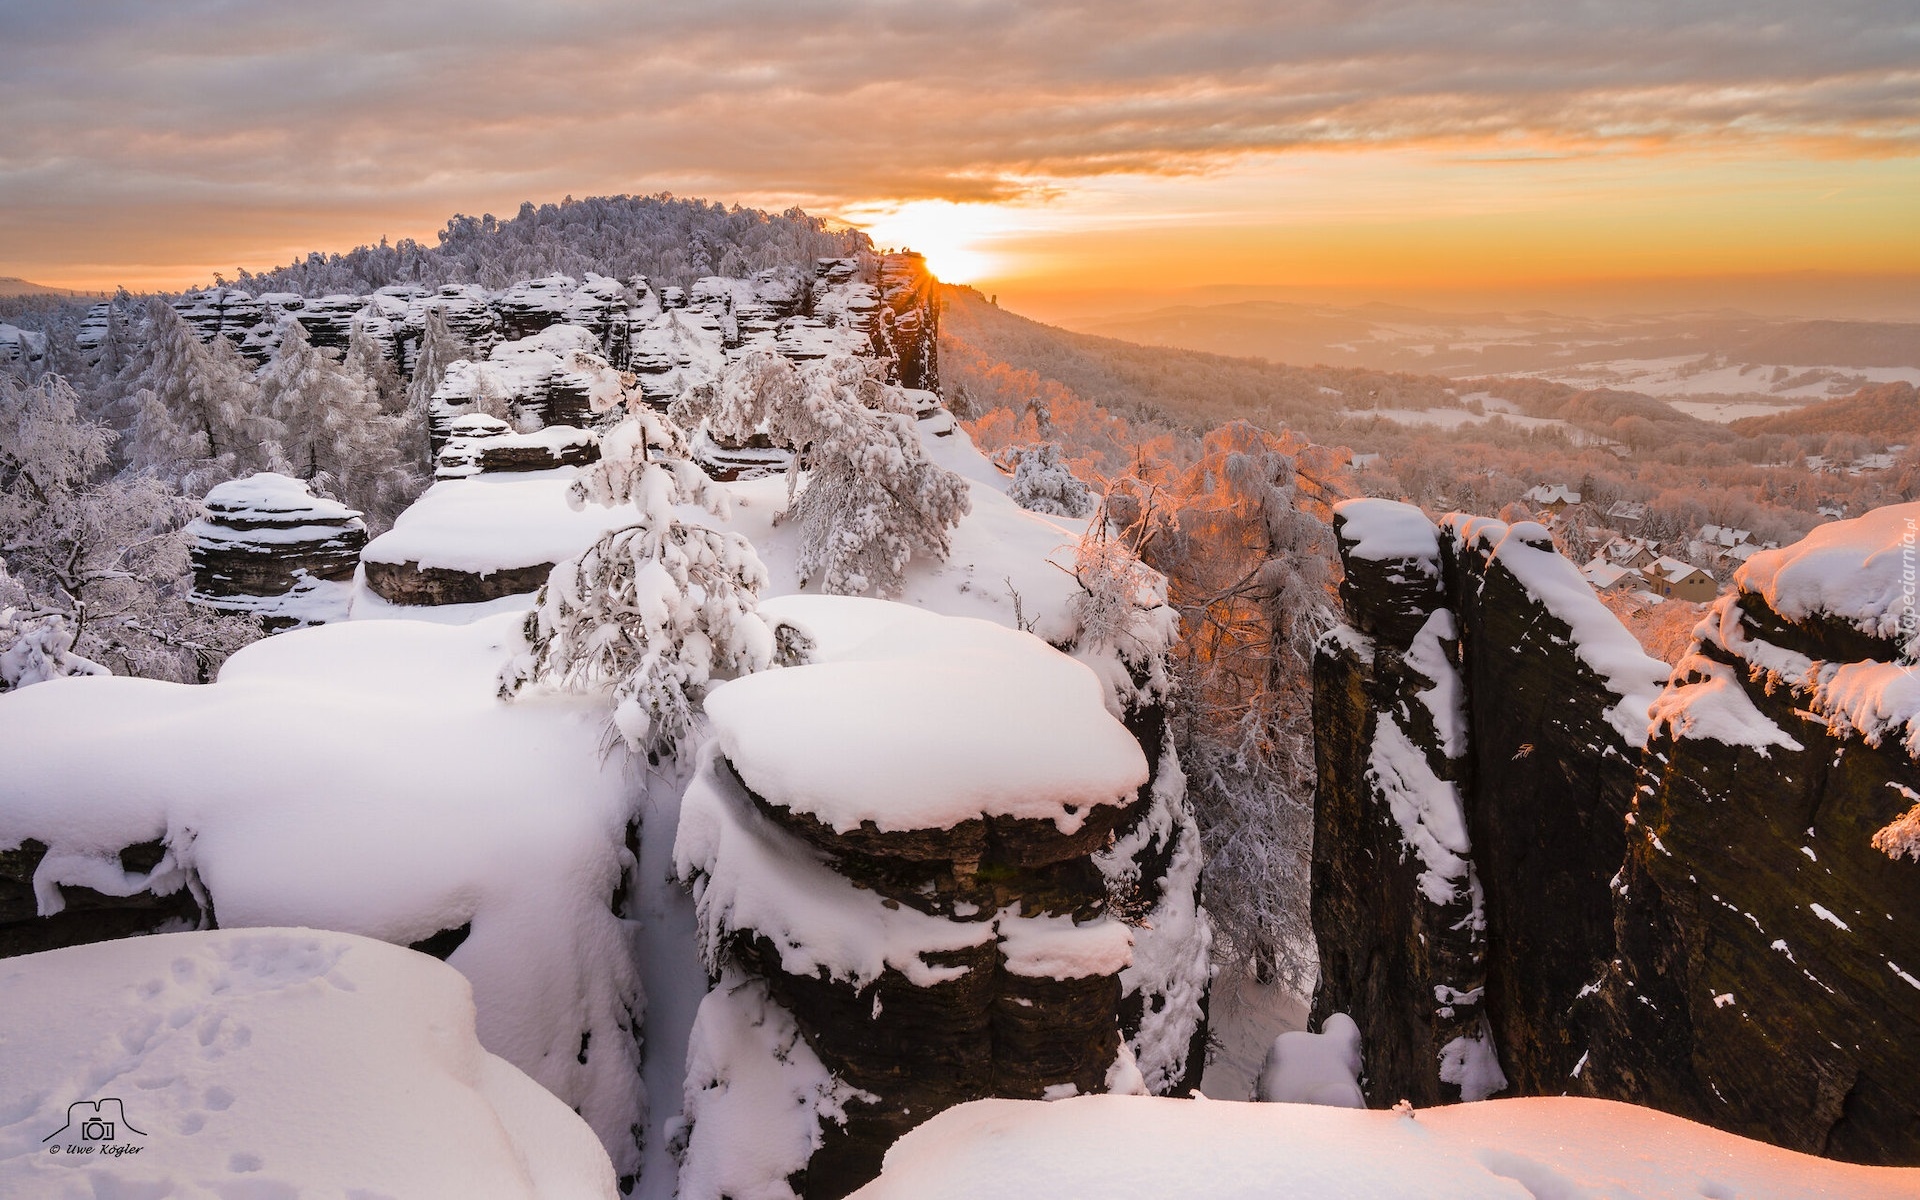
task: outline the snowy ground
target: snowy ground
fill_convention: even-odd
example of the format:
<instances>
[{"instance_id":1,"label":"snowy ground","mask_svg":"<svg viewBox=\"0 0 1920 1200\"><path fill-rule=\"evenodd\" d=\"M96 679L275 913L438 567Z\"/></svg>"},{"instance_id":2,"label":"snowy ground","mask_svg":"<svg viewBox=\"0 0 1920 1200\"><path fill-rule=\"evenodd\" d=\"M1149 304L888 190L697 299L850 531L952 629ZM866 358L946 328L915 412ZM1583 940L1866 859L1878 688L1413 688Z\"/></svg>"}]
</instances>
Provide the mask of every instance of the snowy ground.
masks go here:
<instances>
[{"instance_id":1,"label":"snowy ground","mask_svg":"<svg viewBox=\"0 0 1920 1200\"><path fill-rule=\"evenodd\" d=\"M854 1194L856 1200L1001 1200L1016 1195L1068 1200L1378 1200L1407 1197L1437 1200L1892 1200L1920 1195L1920 1170L1861 1167L1797 1154L1639 1107L1591 1099L1557 1098L1485 1101L1403 1113L1289 1104L1088 1096L1053 1102L986 1100L951 1109L906 1135L888 1153L883 1176Z\"/></svg>"},{"instance_id":2,"label":"snowy ground","mask_svg":"<svg viewBox=\"0 0 1920 1200\"><path fill-rule=\"evenodd\" d=\"M205 1195L254 1200L301 1196L480 1196L534 1200L609 1200L616 1195L612 1166L591 1131L561 1101L476 1041L473 995L461 973L422 955L369 939L310 930L276 929L177 933L94 944L11 959L0 965L0 1012L6 1013L4 1095L0 1097L0 1194L15 1197L148 1197Z\"/></svg>"},{"instance_id":3,"label":"snowy ground","mask_svg":"<svg viewBox=\"0 0 1920 1200\"><path fill-rule=\"evenodd\" d=\"M482 1043L584 1113L626 1174L634 1168L629 1128L644 1113L631 1026L640 1006L628 945L632 930L608 906L625 868L625 831L637 792L621 759L602 757L605 707L588 697L542 696L505 704L497 698L498 671L520 639L517 613L452 627L416 621L357 621L289 632L255 643L229 659L214 685L192 686L123 677L57 679L0 696L0 728L38 749L0 774L0 847L35 838L51 847L34 878L42 914L59 911L61 884L80 884L111 895L182 887L189 868L211 896L221 927L311 927L358 934L404 945L470 924L470 932L448 961L472 982ZM148 876L122 870L118 850L157 839L167 842L169 856Z\"/></svg>"},{"instance_id":4,"label":"snowy ground","mask_svg":"<svg viewBox=\"0 0 1920 1200\"><path fill-rule=\"evenodd\" d=\"M1210 1055L1200 1088L1207 1097L1218 1100L1248 1100L1271 1044L1279 1034L1307 1028L1308 1000L1279 983L1260 983L1249 974L1221 975L1214 980L1209 1009Z\"/></svg>"}]
</instances>

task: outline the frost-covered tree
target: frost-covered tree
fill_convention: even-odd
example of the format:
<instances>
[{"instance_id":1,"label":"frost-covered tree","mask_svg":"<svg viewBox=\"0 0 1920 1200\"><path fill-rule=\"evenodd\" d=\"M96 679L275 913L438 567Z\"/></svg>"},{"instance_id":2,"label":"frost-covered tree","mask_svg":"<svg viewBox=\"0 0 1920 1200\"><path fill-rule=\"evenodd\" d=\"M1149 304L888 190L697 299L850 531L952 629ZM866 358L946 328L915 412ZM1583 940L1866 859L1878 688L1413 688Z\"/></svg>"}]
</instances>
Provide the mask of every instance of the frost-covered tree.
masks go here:
<instances>
[{"instance_id":1,"label":"frost-covered tree","mask_svg":"<svg viewBox=\"0 0 1920 1200\"><path fill-rule=\"evenodd\" d=\"M118 673L189 682L205 681L227 654L260 634L252 621L213 615L187 601L190 584L187 526L200 507L154 475L106 476L112 431L79 418L74 391L57 375L30 386L0 377L0 562L11 579L6 651L14 655L9 670L37 676L79 657Z\"/></svg>"},{"instance_id":2,"label":"frost-covered tree","mask_svg":"<svg viewBox=\"0 0 1920 1200\"><path fill-rule=\"evenodd\" d=\"M633 751L657 759L673 753L692 727L697 707L711 681L763 669L774 662L783 642L757 612L757 596L767 583L766 571L750 542L740 534L684 523L675 516L675 505L699 501L724 512L725 498L689 460L658 456L661 449L685 454L684 438L657 414L643 408L607 435L601 461L575 481L573 504L634 505L639 521L605 533L579 557L559 564L542 587L523 627L527 647L502 670L501 695L510 698L535 685L608 695L612 706L612 731Z\"/></svg>"},{"instance_id":3,"label":"frost-covered tree","mask_svg":"<svg viewBox=\"0 0 1920 1200\"><path fill-rule=\"evenodd\" d=\"M690 425L704 419L717 436L740 442L763 425L773 440L794 450L786 517L800 526L799 569L804 579L819 578L826 593L893 595L904 585L904 568L915 554L944 559L950 551L949 532L971 508L966 481L925 457L910 405L899 390L882 382L883 364L850 356L836 356L797 367L772 351L755 350L728 366L718 381L695 389L674 406L675 419Z\"/></svg>"},{"instance_id":4,"label":"frost-covered tree","mask_svg":"<svg viewBox=\"0 0 1920 1200\"><path fill-rule=\"evenodd\" d=\"M371 528L384 529L421 490L424 481L404 464L401 445L407 422L383 411L367 379L313 347L297 318L283 316L276 331L279 346L259 377L261 396L279 431L281 449L293 474L322 486L365 514Z\"/></svg>"},{"instance_id":5,"label":"frost-covered tree","mask_svg":"<svg viewBox=\"0 0 1920 1200\"><path fill-rule=\"evenodd\" d=\"M217 337L206 346L165 300L156 297L147 304L147 341L129 365L127 392L136 411L129 457L134 468L172 482L191 495L237 475L280 466L278 430L265 412L251 369L229 340Z\"/></svg>"},{"instance_id":6,"label":"frost-covered tree","mask_svg":"<svg viewBox=\"0 0 1920 1200\"><path fill-rule=\"evenodd\" d=\"M1074 575L1081 588L1068 601L1076 627L1074 646L1076 656L1094 666L1107 685L1110 704L1119 715L1170 699L1174 676L1170 656L1180 635L1179 614L1168 604L1168 579L1144 563L1122 533L1102 517L1093 521L1076 548Z\"/></svg>"},{"instance_id":7,"label":"frost-covered tree","mask_svg":"<svg viewBox=\"0 0 1920 1200\"><path fill-rule=\"evenodd\" d=\"M1335 473L1332 454L1301 439L1237 422L1209 432L1196 465L1160 486L1128 479L1109 496L1109 509L1148 564L1165 574L1185 631L1175 657L1179 699L1174 726L1207 850L1206 892L1226 954L1301 981L1312 966L1312 937L1306 925L1313 777L1310 676L1313 643L1331 621L1332 536L1325 519L1321 481Z\"/></svg>"},{"instance_id":8,"label":"frost-covered tree","mask_svg":"<svg viewBox=\"0 0 1920 1200\"><path fill-rule=\"evenodd\" d=\"M1013 478L1007 495L1020 506L1031 511L1077 518L1089 516L1095 509L1097 501L1088 485L1076 476L1064 459L1059 443L1045 442L1019 448L1012 453Z\"/></svg>"},{"instance_id":9,"label":"frost-covered tree","mask_svg":"<svg viewBox=\"0 0 1920 1200\"><path fill-rule=\"evenodd\" d=\"M4 564L0 562L0 693L63 676L105 674L106 668L73 652L74 634L63 615L37 612L24 588L7 574Z\"/></svg>"}]
</instances>

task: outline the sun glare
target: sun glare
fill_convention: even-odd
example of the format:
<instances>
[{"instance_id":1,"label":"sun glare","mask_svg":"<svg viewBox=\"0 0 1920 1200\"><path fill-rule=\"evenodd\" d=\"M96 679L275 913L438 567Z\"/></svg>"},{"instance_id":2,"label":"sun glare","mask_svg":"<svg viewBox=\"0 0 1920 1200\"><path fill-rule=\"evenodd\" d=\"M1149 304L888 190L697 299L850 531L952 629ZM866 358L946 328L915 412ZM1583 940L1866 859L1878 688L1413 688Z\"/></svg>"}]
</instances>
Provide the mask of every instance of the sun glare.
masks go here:
<instances>
[{"instance_id":1,"label":"sun glare","mask_svg":"<svg viewBox=\"0 0 1920 1200\"><path fill-rule=\"evenodd\" d=\"M929 200L859 209L846 214L849 222L864 229L879 248L910 249L923 254L933 275L948 283L968 283L986 277L1003 268L1002 257L985 248L1010 231L1009 214L997 206L985 204L957 204L949 201Z\"/></svg>"}]
</instances>

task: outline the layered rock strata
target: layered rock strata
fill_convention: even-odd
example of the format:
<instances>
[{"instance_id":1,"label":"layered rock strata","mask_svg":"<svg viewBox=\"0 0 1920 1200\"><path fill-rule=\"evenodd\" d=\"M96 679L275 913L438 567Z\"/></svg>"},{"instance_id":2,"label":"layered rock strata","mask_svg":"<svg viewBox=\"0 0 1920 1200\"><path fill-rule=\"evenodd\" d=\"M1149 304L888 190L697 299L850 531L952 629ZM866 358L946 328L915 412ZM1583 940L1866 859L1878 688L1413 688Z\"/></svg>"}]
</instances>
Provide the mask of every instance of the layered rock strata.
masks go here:
<instances>
[{"instance_id":1,"label":"layered rock strata","mask_svg":"<svg viewBox=\"0 0 1920 1200\"><path fill-rule=\"evenodd\" d=\"M591 464L600 458L598 439L589 431L569 426L551 426L530 434L516 434L506 422L482 413L453 419L448 428L448 439L436 457L436 479L463 479L479 474L525 472Z\"/></svg>"},{"instance_id":2,"label":"layered rock strata","mask_svg":"<svg viewBox=\"0 0 1920 1200\"><path fill-rule=\"evenodd\" d=\"M939 377L937 351L939 305L933 279L921 255L909 252L884 255L878 269L877 286L881 302L876 336L885 352L898 363L896 382L906 388L939 392Z\"/></svg>"},{"instance_id":3,"label":"layered rock strata","mask_svg":"<svg viewBox=\"0 0 1920 1200\"><path fill-rule=\"evenodd\" d=\"M1571 1092L1641 1103L1800 1150L1871 1162L1920 1162L1920 1117L1899 1090L1920 1064L1920 860L1920 693L1911 600L1900 573L1920 504L1825 527L1799 545L1754 556L1699 630L1697 644L1668 683L1536 527L1450 516L1437 529L1412 508L1369 499L1337 508L1346 622L1321 643L1314 676L1319 786L1312 904L1323 967L1315 1015L1346 1010L1362 1021L1369 1102ZM1484 1021L1485 1055L1461 1055L1462 1021Z\"/></svg>"},{"instance_id":4,"label":"layered rock strata","mask_svg":"<svg viewBox=\"0 0 1920 1200\"><path fill-rule=\"evenodd\" d=\"M269 631L345 618L349 602L350 585L368 534L359 513L334 500L314 496L304 481L277 473L259 473L213 487L204 500L204 515L190 526L194 602L221 612L257 616Z\"/></svg>"},{"instance_id":5,"label":"layered rock strata","mask_svg":"<svg viewBox=\"0 0 1920 1200\"><path fill-rule=\"evenodd\" d=\"M436 456L453 434L456 421L479 414L511 419L513 425L530 433L550 426L587 427L601 413L623 400L632 386L632 378L613 368L598 352L598 342L588 329L571 325L553 325L527 338L498 344L485 361L461 360L451 365L432 397L429 412L429 438Z\"/></svg>"}]
</instances>

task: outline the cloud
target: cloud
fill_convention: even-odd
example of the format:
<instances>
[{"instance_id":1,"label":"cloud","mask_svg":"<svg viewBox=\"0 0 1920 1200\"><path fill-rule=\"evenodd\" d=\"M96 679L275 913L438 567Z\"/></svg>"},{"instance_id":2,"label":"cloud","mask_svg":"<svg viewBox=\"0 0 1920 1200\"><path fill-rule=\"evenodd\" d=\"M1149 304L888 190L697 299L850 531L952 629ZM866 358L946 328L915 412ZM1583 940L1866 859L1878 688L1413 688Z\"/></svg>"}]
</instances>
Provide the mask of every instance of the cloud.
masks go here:
<instances>
[{"instance_id":1,"label":"cloud","mask_svg":"<svg viewBox=\"0 0 1920 1200\"><path fill-rule=\"evenodd\" d=\"M826 209L877 198L1001 199L1095 175L1212 172L1244 155L1299 148L1454 144L1491 152L1556 153L1634 145L1861 156L1920 153L1920 19L1911 3L1709 0L1580 4L1537 2L1051 3L741 0L636 4L611 0L291 3L194 1L71 4L0 0L0 211L0 260L17 258L20 237L78 240L87 228L210 210L257 222L273 212L427 213L559 194L655 190L800 200Z\"/></svg>"}]
</instances>

